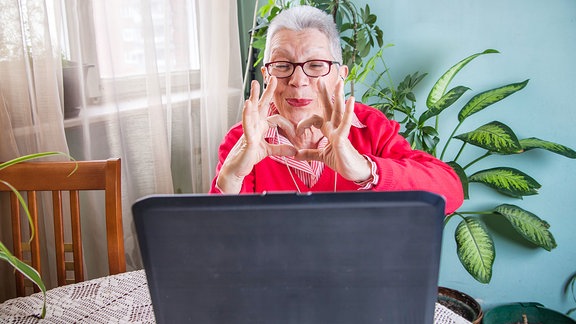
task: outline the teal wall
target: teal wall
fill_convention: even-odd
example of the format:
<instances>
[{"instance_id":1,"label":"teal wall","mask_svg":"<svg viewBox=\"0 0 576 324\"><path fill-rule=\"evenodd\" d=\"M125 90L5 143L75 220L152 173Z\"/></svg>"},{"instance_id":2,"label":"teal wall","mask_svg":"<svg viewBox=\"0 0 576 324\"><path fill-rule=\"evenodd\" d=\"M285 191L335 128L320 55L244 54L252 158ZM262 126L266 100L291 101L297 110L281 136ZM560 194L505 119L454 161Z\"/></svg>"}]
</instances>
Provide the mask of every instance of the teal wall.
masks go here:
<instances>
[{"instance_id":1,"label":"teal wall","mask_svg":"<svg viewBox=\"0 0 576 324\"><path fill-rule=\"evenodd\" d=\"M398 82L407 74L419 71L429 74L417 89L418 106L423 107L428 92L434 81L448 68L468 55L490 48L497 49L501 53L482 56L471 63L454 79L452 85L466 85L476 93L509 83L531 79L525 89L478 114L469 127L474 127L493 120L500 120L508 125L522 138L534 136L576 148L576 105L573 98L576 93L576 0L483 0L439 0L358 1L359 7L369 3L372 12L376 14L386 42L396 45L385 50L385 57L393 78ZM478 300L486 310L501 303L524 301L535 301L562 312L576 306L575 302L564 293L564 286L567 280L576 270L576 201L575 197L576 173L576 161L542 151L532 151L520 156L493 159L486 166L495 166L494 161L523 170L543 185L538 195L519 200L502 198L479 186L473 186L471 193L473 199L465 202L463 209L489 208L504 202L518 205L548 221L558 244L557 248L549 252L524 243L512 232L507 224L496 219L486 219L495 239L497 254L491 284L478 284L461 266L456 254L453 233L458 221L454 219L446 226L439 284L466 292ZM469 97L464 96L461 104L451 108L455 114ZM445 119L446 126L452 126L456 123Z\"/></svg>"},{"instance_id":2,"label":"teal wall","mask_svg":"<svg viewBox=\"0 0 576 324\"><path fill-rule=\"evenodd\" d=\"M576 92L576 0L486 0L482 1L458 0L409 0L405 1L357 1L358 5L369 4L373 13L377 14L386 42L395 44L385 52L386 61L397 81L406 74L418 71L430 73L419 87L417 98L422 108L431 85L445 70L464 57L488 48L497 49L501 53L482 56L471 63L454 79L452 84L469 86L475 93L506 84L531 79L526 88L478 114L474 119L488 121L499 120L510 126L520 138L533 136L567 145L576 149L576 105L573 98ZM549 222L559 247L549 252L521 242L506 223L492 219L488 224L494 236L497 252L492 281L488 284L481 284L472 279L460 264L456 254L453 235L458 219L454 219L446 226L441 267L440 284L466 292L480 301L486 309L506 302L535 301L562 312L576 306L575 302L566 296L563 289L567 279L576 271L576 170L576 161L542 151L532 151L516 157L499 158L503 165L514 166L535 178L542 186L539 195L527 197L522 200L499 198L480 186L473 186L470 199L461 210L494 206L502 202L516 204L538 215ZM456 115L461 105L451 108ZM483 124L474 122L471 127Z\"/></svg>"}]
</instances>

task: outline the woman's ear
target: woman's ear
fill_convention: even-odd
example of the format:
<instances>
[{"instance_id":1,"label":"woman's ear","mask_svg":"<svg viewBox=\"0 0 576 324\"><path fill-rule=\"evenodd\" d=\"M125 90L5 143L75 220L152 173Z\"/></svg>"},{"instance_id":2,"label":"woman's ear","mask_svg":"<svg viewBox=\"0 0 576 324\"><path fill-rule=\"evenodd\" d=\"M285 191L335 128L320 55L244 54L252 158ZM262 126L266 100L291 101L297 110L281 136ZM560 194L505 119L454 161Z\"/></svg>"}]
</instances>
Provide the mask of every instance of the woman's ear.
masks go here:
<instances>
[{"instance_id":1,"label":"woman's ear","mask_svg":"<svg viewBox=\"0 0 576 324\"><path fill-rule=\"evenodd\" d=\"M344 81L347 78L349 70L347 65L341 65L339 69L339 75Z\"/></svg>"},{"instance_id":2,"label":"woman's ear","mask_svg":"<svg viewBox=\"0 0 576 324\"><path fill-rule=\"evenodd\" d=\"M261 70L263 82L264 88L266 87L268 82L269 76L267 72L265 67L262 67Z\"/></svg>"}]
</instances>

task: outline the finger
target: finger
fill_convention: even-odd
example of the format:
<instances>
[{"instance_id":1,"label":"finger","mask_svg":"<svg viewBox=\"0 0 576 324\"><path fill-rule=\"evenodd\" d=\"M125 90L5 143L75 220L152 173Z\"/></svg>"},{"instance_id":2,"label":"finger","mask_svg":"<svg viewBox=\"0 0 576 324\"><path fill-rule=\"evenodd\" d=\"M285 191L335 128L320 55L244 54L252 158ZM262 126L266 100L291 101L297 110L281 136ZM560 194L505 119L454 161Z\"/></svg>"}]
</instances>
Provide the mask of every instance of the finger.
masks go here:
<instances>
[{"instance_id":1,"label":"finger","mask_svg":"<svg viewBox=\"0 0 576 324\"><path fill-rule=\"evenodd\" d=\"M319 161L323 161L319 150L315 149L300 149L302 150L298 150L296 154L294 155L294 159L299 160L306 161L310 161L314 160Z\"/></svg>"},{"instance_id":2,"label":"finger","mask_svg":"<svg viewBox=\"0 0 576 324\"><path fill-rule=\"evenodd\" d=\"M272 100L277 85L277 81L276 77L271 76L269 79L268 85L262 94L262 98L260 98L260 100L258 108L260 112L260 117L265 118L268 114L269 107Z\"/></svg>"},{"instance_id":3,"label":"finger","mask_svg":"<svg viewBox=\"0 0 576 324\"><path fill-rule=\"evenodd\" d=\"M291 122L284 117L278 114L276 114L267 118L268 123L270 128L271 127L275 127L277 126L281 128L289 138L293 138L295 135L295 131L293 126Z\"/></svg>"},{"instance_id":4,"label":"finger","mask_svg":"<svg viewBox=\"0 0 576 324\"><path fill-rule=\"evenodd\" d=\"M324 117L326 121L330 121L332 117L332 107L331 94L329 93L323 78L319 79L318 84L320 92L320 104L323 106L324 110Z\"/></svg>"},{"instance_id":5,"label":"finger","mask_svg":"<svg viewBox=\"0 0 576 324\"><path fill-rule=\"evenodd\" d=\"M250 94L249 99L253 104L257 104L260 93L260 85L258 81L257 80L253 80L251 83Z\"/></svg>"},{"instance_id":6,"label":"finger","mask_svg":"<svg viewBox=\"0 0 576 324\"><path fill-rule=\"evenodd\" d=\"M346 102L346 108L343 117L342 122L338 127L343 137L347 137L349 133L350 127L351 127L354 114L354 110L355 98L351 95Z\"/></svg>"},{"instance_id":7,"label":"finger","mask_svg":"<svg viewBox=\"0 0 576 324\"><path fill-rule=\"evenodd\" d=\"M252 99L252 95L253 89L251 89L251 93L250 98L244 101L244 103L242 113L242 123L245 133L247 128L248 130L250 126L254 123L254 114L257 114L257 103L254 103Z\"/></svg>"},{"instance_id":8,"label":"finger","mask_svg":"<svg viewBox=\"0 0 576 324\"><path fill-rule=\"evenodd\" d=\"M267 143L267 154L269 155L282 156L287 156L291 157L295 156L298 152L296 148L290 145L282 144L278 145L272 144Z\"/></svg>"},{"instance_id":9,"label":"finger","mask_svg":"<svg viewBox=\"0 0 576 324\"><path fill-rule=\"evenodd\" d=\"M345 106L344 89L344 83L342 79L339 79L336 85L334 96L333 108L333 114L331 119L336 127L340 124L342 116L344 113Z\"/></svg>"},{"instance_id":10,"label":"finger","mask_svg":"<svg viewBox=\"0 0 576 324\"><path fill-rule=\"evenodd\" d=\"M324 119L320 116L316 115L314 115L310 117L299 122L296 128L296 136L301 136L305 131L306 130L312 127L314 127L318 129L321 129L324 123Z\"/></svg>"}]
</instances>

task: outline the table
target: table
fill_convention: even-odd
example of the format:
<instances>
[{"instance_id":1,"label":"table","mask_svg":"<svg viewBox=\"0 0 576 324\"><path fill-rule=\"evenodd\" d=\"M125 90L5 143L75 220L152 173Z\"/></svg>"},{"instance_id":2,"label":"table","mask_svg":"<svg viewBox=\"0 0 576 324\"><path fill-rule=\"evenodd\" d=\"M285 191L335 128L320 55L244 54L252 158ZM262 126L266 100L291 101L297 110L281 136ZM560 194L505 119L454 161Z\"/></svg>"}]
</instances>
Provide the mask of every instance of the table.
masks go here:
<instances>
[{"instance_id":1,"label":"table","mask_svg":"<svg viewBox=\"0 0 576 324\"><path fill-rule=\"evenodd\" d=\"M0 323L63 323L155 323L154 315L144 269L128 272L55 288L47 291L47 313L44 319L38 319L42 305L42 294L38 293L25 297L15 298L0 304ZM440 304L436 304L434 324L468 324L471 323Z\"/></svg>"}]
</instances>

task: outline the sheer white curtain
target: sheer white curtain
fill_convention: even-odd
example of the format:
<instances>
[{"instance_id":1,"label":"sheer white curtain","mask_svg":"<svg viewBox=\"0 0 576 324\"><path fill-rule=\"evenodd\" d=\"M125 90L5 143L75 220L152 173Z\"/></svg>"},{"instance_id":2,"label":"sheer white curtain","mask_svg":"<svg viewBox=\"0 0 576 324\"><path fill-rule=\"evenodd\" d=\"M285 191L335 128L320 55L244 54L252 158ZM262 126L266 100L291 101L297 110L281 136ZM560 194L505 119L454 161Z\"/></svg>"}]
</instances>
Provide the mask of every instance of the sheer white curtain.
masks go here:
<instances>
[{"instance_id":1,"label":"sheer white curtain","mask_svg":"<svg viewBox=\"0 0 576 324\"><path fill-rule=\"evenodd\" d=\"M0 94L0 160L5 160L22 154L50 150L68 151L77 160L122 158L124 231L128 269L139 269L141 265L130 209L135 200L149 194L207 192L217 159L217 147L227 129L235 121L242 97L242 78L236 1L222 0L201 1L195 0L97 0L0 0ZM107 264L100 259L105 253L105 239L95 236L93 228L104 226L103 210L93 206L83 218L87 276L91 278L107 273ZM2 288L12 285L12 273L4 264L0 264ZM2 241L8 241L9 220L0 219ZM72 83L66 82L68 61L83 68L72 69ZM83 198L90 206L103 198L93 194ZM0 290L0 301L10 296L10 292ZM78 101L70 107L70 93ZM48 282L54 274L42 274Z\"/></svg>"}]
</instances>

